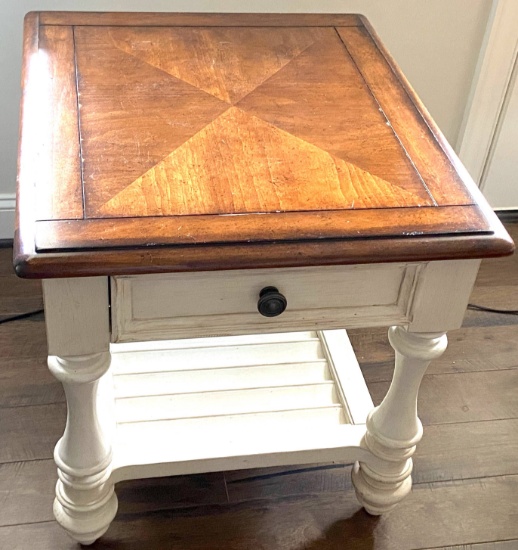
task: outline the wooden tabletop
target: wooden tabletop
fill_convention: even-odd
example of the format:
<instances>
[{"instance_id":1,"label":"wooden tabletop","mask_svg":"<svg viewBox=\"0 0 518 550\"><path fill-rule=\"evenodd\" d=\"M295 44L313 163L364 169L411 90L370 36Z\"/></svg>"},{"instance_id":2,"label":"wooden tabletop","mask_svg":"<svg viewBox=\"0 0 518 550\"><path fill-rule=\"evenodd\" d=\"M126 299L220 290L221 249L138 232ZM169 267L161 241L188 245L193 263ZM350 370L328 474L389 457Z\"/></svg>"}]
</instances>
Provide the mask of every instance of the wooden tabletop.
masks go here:
<instances>
[{"instance_id":1,"label":"wooden tabletop","mask_svg":"<svg viewBox=\"0 0 518 550\"><path fill-rule=\"evenodd\" d=\"M42 12L28 14L25 21L23 87L19 165L15 267L20 276L43 277L380 262L493 256L512 253L513 244L365 18L356 15L150 14Z\"/></svg>"}]
</instances>

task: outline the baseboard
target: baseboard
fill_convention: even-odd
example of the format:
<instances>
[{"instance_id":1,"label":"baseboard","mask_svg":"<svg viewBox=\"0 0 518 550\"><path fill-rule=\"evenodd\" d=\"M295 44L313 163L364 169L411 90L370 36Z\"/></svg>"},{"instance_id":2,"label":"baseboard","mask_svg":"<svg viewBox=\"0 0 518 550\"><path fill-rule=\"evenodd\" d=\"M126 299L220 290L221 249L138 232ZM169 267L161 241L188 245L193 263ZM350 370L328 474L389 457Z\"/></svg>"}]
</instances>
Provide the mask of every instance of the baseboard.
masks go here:
<instances>
[{"instance_id":1,"label":"baseboard","mask_svg":"<svg viewBox=\"0 0 518 550\"><path fill-rule=\"evenodd\" d=\"M15 193L0 193L0 240L9 239L13 239L15 219Z\"/></svg>"},{"instance_id":2,"label":"baseboard","mask_svg":"<svg viewBox=\"0 0 518 550\"><path fill-rule=\"evenodd\" d=\"M506 222L518 222L518 209L505 209L501 210L496 210L496 213L500 220L505 223Z\"/></svg>"}]
</instances>

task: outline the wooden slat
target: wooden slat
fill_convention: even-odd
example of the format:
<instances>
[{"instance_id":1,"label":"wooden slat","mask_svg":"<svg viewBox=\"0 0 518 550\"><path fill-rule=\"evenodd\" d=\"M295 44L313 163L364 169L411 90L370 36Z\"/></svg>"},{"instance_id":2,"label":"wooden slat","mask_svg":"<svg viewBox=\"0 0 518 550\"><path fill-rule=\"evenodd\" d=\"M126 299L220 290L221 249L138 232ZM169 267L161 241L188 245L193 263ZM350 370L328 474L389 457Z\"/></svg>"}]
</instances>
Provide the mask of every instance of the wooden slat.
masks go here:
<instances>
[{"instance_id":1,"label":"wooden slat","mask_svg":"<svg viewBox=\"0 0 518 550\"><path fill-rule=\"evenodd\" d=\"M368 415L374 406L363 377L352 346L345 330L326 330L319 333L322 341L322 347L329 363L329 368L332 377L335 381L340 400L346 409L347 413L353 424L365 424Z\"/></svg>"},{"instance_id":2,"label":"wooden slat","mask_svg":"<svg viewBox=\"0 0 518 550\"><path fill-rule=\"evenodd\" d=\"M49 25L142 26L270 26L352 26L361 25L359 16L351 14L265 14L249 13L245 14L231 13L208 14L172 13L126 13L78 12L43 12L39 14L42 24Z\"/></svg>"},{"instance_id":3,"label":"wooden slat","mask_svg":"<svg viewBox=\"0 0 518 550\"><path fill-rule=\"evenodd\" d=\"M119 423L163 420L247 414L262 412L296 410L311 408L335 407L340 404L332 380L320 383L292 386L280 386L211 391L207 392L179 393L168 395L157 395L120 398L116 400L115 405L116 416Z\"/></svg>"},{"instance_id":4,"label":"wooden slat","mask_svg":"<svg viewBox=\"0 0 518 550\"><path fill-rule=\"evenodd\" d=\"M206 472L255 467L264 464L264 454L270 454L269 463L274 466L284 464L314 462L317 455L323 460L336 460L340 457L351 456L351 447L359 446L365 427L347 424L342 407L329 405L319 408L306 408L298 410L275 411L185 419L122 423L118 424L114 448L113 477L115 481L126 479Z\"/></svg>"},{"instance_id":5,"label":"wooden slat","mask_svg":"<svg viewBox=\"0 0 518 550\"><path fill-rule=\"evenodd\" d=\"M218 369L230 367L236 367L298 363L323 359L319 340L302 341L295 344L289 342L280 342L273 344L252 344L248 346L229 345L225 346L205 347L200 349L188 348L171 351L167 350L130 353L115 353L113 359L113 366L115 374L132 374L144 372L164 372L185 371L203 369Z\"/></svg>"},{"instance_id":6,"label":"wooden slat","mask_svg":"<svg viewBox=\"0 0 518 550\"><path fill-rule=\"evenodd\" d=\"M239 389L258 387L287 386L295 384L308 384L322 382L330 379L330 375L326 364L323 360L319 362L311 362L217 369L210 368L197 370L170 371L162 373L145 373L137 375L118 375L114 377L114 389L116 398L131 397L136 397L140 395L160 395L176 393L187 393L195 391L216 391L226 389Z\"/></svg>"},{"instance_id":7,"label":"wooden slat","mask_svg":"<svg viewBox=\"0 0 518 550\"><path fill-rule=\"evenodd\" d=\"M213 347L236 346L249 345L276 344L282 342L290 342L294 343L308 340L317 342L318 338L316 331L307 331L305 332L294 332L263 334L250 334L228 337L192 338L184 340L163 340L154 342L151 346L149 342L136 342L112 344L112 353L116 354L137 351L149 351L170 350L201 349Z\"/></svg>"},{"instance_id":8,"label":"wooden slat","mask_svg":"<svg viewBox=\"0 0 518 550\"><path fill-rule=\"evenodd\" d=\"M473 204L473 199L443 150L428 127L400 81L380 51L367 30L363 28L344 28L337 30L347 49L352 56L367 84L379 103L391 125L438 204L442 205L461 204Z\"/></svg>"}]
</instances>

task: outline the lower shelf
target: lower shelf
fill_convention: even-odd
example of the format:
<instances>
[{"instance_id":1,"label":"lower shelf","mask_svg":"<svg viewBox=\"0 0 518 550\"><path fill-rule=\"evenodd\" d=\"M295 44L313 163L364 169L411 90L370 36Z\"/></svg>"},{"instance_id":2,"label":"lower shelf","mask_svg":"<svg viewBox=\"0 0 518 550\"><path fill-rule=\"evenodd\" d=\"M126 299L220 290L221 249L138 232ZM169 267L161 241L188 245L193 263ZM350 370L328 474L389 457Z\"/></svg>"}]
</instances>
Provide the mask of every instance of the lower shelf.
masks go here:
<instances>
[{"instance_id":1,"label":"lower shelf","mask_svg":"<svg viewBox=\"0 0 518 550\"><path fill-rule=\"evenodd\" d=\"M358 447L365 432L365 419L373 405L345 330L211 338L112 345L112 369L116 425L112 479L116 480L186 474L220 470L355 459L350 452Z\"/></svg>"}]
</instances>

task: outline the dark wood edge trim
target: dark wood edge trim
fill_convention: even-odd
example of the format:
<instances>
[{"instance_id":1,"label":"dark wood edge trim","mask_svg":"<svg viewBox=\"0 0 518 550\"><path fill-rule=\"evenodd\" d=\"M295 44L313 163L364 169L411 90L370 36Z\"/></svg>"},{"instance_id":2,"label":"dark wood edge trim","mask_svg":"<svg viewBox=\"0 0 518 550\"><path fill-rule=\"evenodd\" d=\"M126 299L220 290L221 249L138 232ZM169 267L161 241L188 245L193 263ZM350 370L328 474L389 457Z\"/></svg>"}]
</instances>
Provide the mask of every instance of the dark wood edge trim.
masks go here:
<instances>
[{"instance_id":1,"label":"dark wood edge trim","mask_svg":"<svg viewBox=\"0 0 518 550\"><path fill-rule=\"evenodd\" d=\"M498 226L500 222L480 190L435 122L392 56L382 42L381 39L367 18L363 15L358 15L361 21L387 63L414 105L436 141L451 163L476 203L479 205L491 226Z\"/></svg>"},{"instance_id":2,"label":"dark wood edge trim","mask_svg":"<svg viewBox=\"0 0 518 550\"><path fill-rule=\"evenodd\" d=\"M18 152L18 166L14 247L15 257L35 254L34 223L34 182L24 180L24 176L21 172L23 149L22 132L23 122L26 109L24 98L25 92L29 84L29 63L32 55L38 51L40 21L38 12L28 12L24 19L22 68L21 79L21 86L24 93L21 98L20 113Z\"/></svg>"},{"instance_id":3,"label":"dark wood edge trim","mask_svg":"<svg viewBox=\"0 0 518 550\"><path fill-rule=\"evenodd\" d=\"M321 242L250 244L210 246L190 246L147 248L135 248L124 251L112 250L70 253L55 253L19 256L15 258L15 270L18 276L26 278L54 278L108 275L129 275L157 273L205 271L360 264L470 259L503 256L512 254L513 244L505 231L503 235L475 235L452 237L416 237L396 239L338 240Z\"/></svg>"},{"instance_id":4,"label":"dark wood edge trim","mask_svg":"<svg viewBox=\"0 0 518 550\"><path fill-rule=\"evenodd\" d=\"M315 13L311 14L291 13L227 13L207 12L203 13L175 12L99 12L91 11L83 12L45 11L40 13L41 25L109 26L229 26L240 26L255 27L276 26L280 27L289 26L362 26L361 16L357 14L351 14ZM258 23L258 17L268 21ZM224 23L218 20L224 19Z\"/></svg>"},{"instance_id":5,"label":"dark wood edge trim","mask_svg":"<svg viewBox=\"0 0 518 550\"><path fill-rule=\"evenodd\" d=\"M484 217L475 205L444 207L419 207L311 212L290 212L271 214L245 214L233 216L204 215L196 216L174 216L168 217L41 221L37 222L36 247L38 253L57 251L136 247L141 246L189 246L195 244L220 244L262 242L279 242L336 239L394 238L408 236L473 234L482 232L492 233Z\"/></svg>"}]
</instances>

